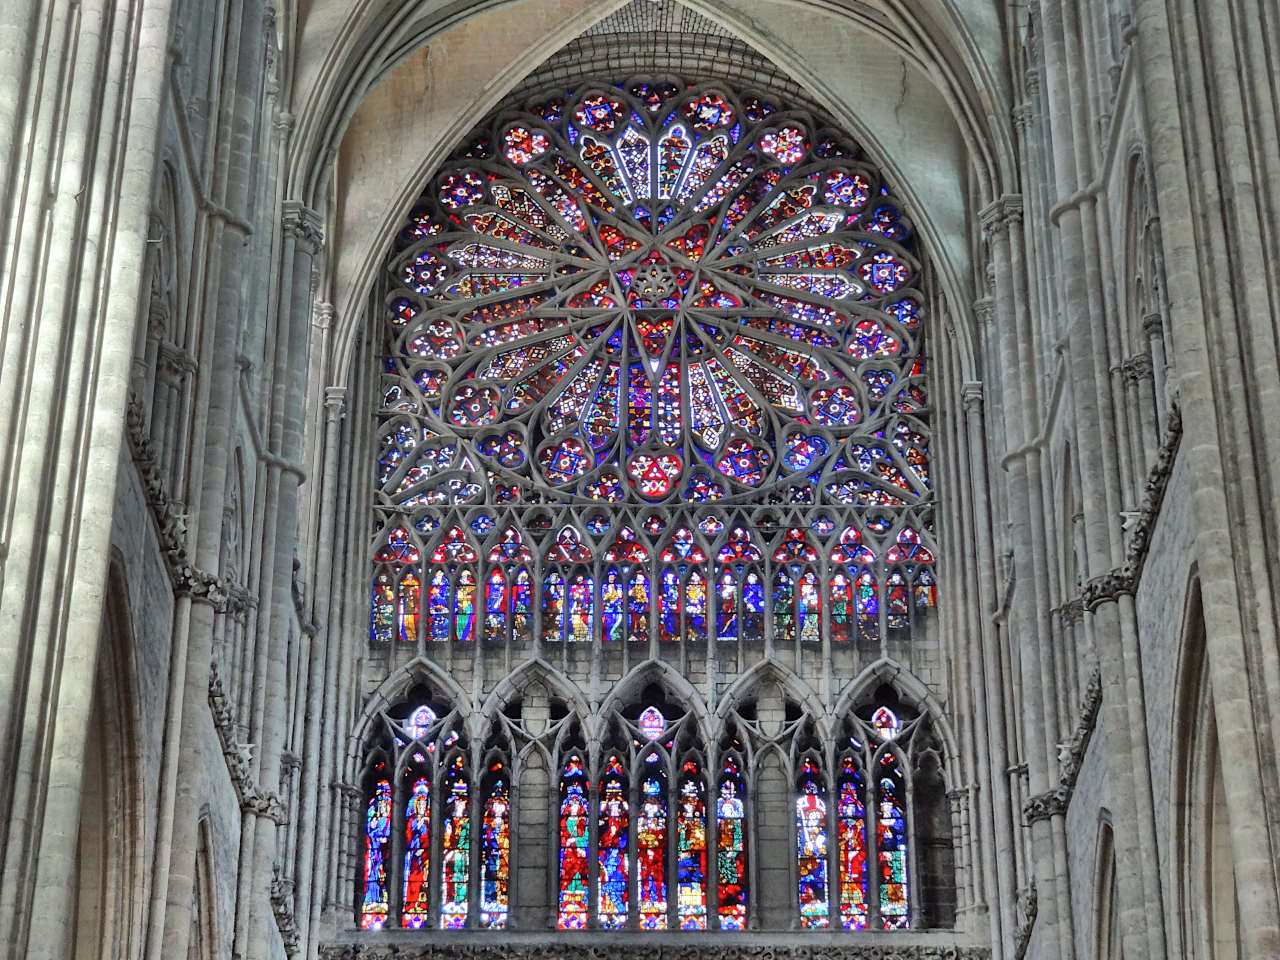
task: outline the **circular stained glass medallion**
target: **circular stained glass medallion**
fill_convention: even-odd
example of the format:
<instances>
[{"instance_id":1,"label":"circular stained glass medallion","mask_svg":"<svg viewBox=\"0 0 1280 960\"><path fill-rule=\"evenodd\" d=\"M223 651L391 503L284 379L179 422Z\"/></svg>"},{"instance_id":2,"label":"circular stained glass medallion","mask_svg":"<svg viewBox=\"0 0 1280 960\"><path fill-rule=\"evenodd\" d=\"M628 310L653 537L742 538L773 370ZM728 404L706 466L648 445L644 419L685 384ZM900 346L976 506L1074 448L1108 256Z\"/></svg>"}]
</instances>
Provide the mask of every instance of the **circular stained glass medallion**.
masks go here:
<instances>
[{"instance_id":1,"label":"circular stained glass medallion","mask_svg":"<svg viewBox=\"0 0 1280 960\"><path fill-rule=\"evenodd\" d=\"M502 114L445 164L415 211L392 262L390 374L399 377L402 405L422 412L429 428L469 440L493 483L515 496L534 489L544 499L652 502L754 499L776 487L784 501L911 504L926 494L928 482L897 438L922 435L926 399L918 340L919 300L911 226L860 150L802 110L756 109L720 86L594 85L550 96L521 115Z\"/></svg>"}]
</instances>

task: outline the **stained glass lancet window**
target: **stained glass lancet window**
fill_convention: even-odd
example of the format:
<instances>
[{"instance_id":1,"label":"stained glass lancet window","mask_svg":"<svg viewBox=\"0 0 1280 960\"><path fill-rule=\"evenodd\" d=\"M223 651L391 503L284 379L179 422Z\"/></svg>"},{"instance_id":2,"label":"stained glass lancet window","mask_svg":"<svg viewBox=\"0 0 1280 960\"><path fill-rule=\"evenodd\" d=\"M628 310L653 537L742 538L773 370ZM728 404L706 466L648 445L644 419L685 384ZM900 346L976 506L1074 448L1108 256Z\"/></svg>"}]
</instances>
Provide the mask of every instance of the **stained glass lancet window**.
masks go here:
<instances>
[{"instance_id":1,"label":"stained glass lancet window","mask_svg":"<svg viewBox=\"0 0 1280 960\"><path fill-rule=\"evenodd\" d=\"M906 793L903 774L895 754L891 749L885 751L879 758L876 822L878 856L879 860L880 916L885 929L906 928L909 920L908 895L908 844L905 807Z\"/></svg>"},{"instance_id":2,"label":"stained glass lancet window","mask_svg":"<svg viewBox=\"0 0 1280 960\"><path fill-rule=\"evenodd\" d=\"M510 845L511 810L509 780L503 764L499 761L494 763L489 771L484 803L481 842L481 927L488 929L499 929L505 927L509 909Z\"/></svg>"},{"instance_id":3,"label":"stained glass lancet window","mask_svg":"<svg viewBox=\"0 0 1280 960\"><path fill-rule=\"evenodd\" d=\"M505 110L471 134L444 164L402 227L388 265L370 636L374 644L492 641L527 643L700 641L873 642L897 636L937 601L931 523L932 484L921 273L912 226L890 189L857 146L810 112L712 84L590 82L532 103L522 116ZM519 531L523 508L536 504L603 511L599 526L560 525L537 545ZM803 536L763 550L752 511L765 504L785 505ZM671 529L651 508L697 504L697 528ZM832 513L857 536L828 543Z\"/></svg>"},{"instance_id":4,"label":"stained glass lancet window","mask_svg":"<svg viewBox=\"0 0 1280 960\"><path fill-rule=\"evenodd\" d=\"M586 929L588 914L589 856L589 804L586 770L580 757L574 754L566 762L560 784L559 853L559 895L557 928L563 930Z\"/></svg>"},{"instance_id":5,"label":"stained glass lancet window","mask_svg":"<svg viewBox=\"0 0 1280 960\"><path fill-rule=\"evenodd\" d=\"M717 882L720 929L745 930L747 906L747 875L745 829L746 825L744 799L745 795L740 763L736 757L730 757L725 760L716 803L716 816L718 833L717 848Z\"/></svg>"},{"instance_id":6,"label":"stained glass lancet window","mask_svg":"<svg viewBox=\"0 0 1280 960\"><path fill-rule=\"evenodd\" d=\"M841 924L845 930L865 929L868 925L865 794L862 775L854 758L847 756L842 760L838 792L837 826L839 849L839 896Z\"/></svg>"},{"instance_id":7,"label":"stained glass lancet window","mask_svg":"<svg viewBox=\"0 0 1280 960\"><path fill-rule=\"evenodd\" d=\"M469 904L469 889L471 844L470 785L464 758L457 754L450 764L447 773L447 790L442 835L442 885L440 927L444 929L458 929L466 926Z\"/></svg>"},{"instance_id":8,"label":"stained glass lancet window","mask_svg":"<svg viewBox=\"0 0 1280 960\"><path fill-rule=\"evenodd\" d=\"M701 930L707 928L707 833L705 796L706 786L696 761L686 761L683 765L678 785L679 792L676 819L677 841L676 845L677 865L677 913L680 930Z\"/></svg>"},{"instance_id":9,"label":"stained glass lancet window","mask_svg":"<svg viewBox=\"0 0 1280 960\"><path fill-rule=\"evenodd\" d=\"M641 929L667 930L667 835L668 813L667 780L661 757L656 751L646 757L641 786L640 804L637 817L638 893L637 897Z\"/></svg>"},{"instance_id":10,"label":"stained glass lancet window","mask_svg":"<svg viewBox=\"0 0 1280 960\"><path fill-rule=\"evenodd\" d=\"M391 786L388 780L381 778L375 781L372 794L368 800L365 813L365 852L363 870L363 901L361 911L361 926L366 929L381 929L385 923L388 911L388 879L386 858L391 825Z\"/></svg>"},{"instance_id":11,"label":"stained glass lancet window","mask_svg":"<svg viewBox=\"0 0 1280 960\"><path fill-rule=\"evenodd\" d=\"M611 755L606 762L600 786L598 837L599 861L598 890L598 915L601 926L608 930L625 927L628 915L629 841L629 825L628 779L619 758Z\"/></svg>"},{"instance_id":12,"label":"stained glass lancet window","mask_svg":"<svg viewBox=\"0 0 1280 960\"><path fill-rule=\"evenodd\" d=\"M798 794L795 805L796 811L798 899L802 925L808 928L826 928L829 924L829 906L827 884L828 869L827 818L826 790L818 763L806 757L801 766Z\"/></svg>"}]
</instances>

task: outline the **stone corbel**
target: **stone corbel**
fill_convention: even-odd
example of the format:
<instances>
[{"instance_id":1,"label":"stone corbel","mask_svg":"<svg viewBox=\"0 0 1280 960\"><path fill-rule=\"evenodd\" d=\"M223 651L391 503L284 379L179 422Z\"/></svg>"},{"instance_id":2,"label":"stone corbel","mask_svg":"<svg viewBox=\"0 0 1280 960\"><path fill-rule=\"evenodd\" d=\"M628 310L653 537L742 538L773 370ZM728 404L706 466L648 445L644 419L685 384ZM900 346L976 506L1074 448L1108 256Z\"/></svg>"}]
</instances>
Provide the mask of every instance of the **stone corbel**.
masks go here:
<instances>
[{"instance_id":1,"label":"stone corbel","mask_svg":"<svg viewBox=\"0 0 1280 960\"><path fill-rule=\"evenodd\" d=\"M298 243L314 255L322 249L324 244L323 222L320 214L300 201L294 200L282 201L282 226L285 232L293 236Z\"/></svg>"}]
</instances>

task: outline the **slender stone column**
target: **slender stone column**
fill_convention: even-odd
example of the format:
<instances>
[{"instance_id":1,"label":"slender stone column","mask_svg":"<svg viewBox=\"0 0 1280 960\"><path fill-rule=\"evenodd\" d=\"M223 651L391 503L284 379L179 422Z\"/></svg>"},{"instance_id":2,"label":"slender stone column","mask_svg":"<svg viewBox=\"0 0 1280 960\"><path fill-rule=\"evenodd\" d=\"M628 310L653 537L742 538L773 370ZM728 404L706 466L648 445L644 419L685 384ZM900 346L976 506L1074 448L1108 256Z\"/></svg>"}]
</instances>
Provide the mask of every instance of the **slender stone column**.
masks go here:
<instances>
[{"instance_id":1,"label":"slender stone column","mask_svg":"<svg viewBox=\"0 0 1280 960\"><path fill-rule=\"evenodd\" d=\"M317 829L322 791L322 771L325 767L325 736L332 736L337 728L333 720L329 687L330 662L339 646L333 639L337 626L330 620L316 637L308 673L306 708L307 730L303 756L303 775L300 793L299 830L300 846L297 873L297 923L301 933L300 954L307 957L312 930L310 920L312 907L319 899L314 892L323 889L323 879L318 870L328 868L329 837L324 829ZM340 512L339 467L345 452L341 444L341 421L345 410L346 390L340 386L326 389L323 450L320 457L323 467L319 494L321 507L316 552L315 597L329 597L334 581L334 540Z\"/></svg>"},{"instance_id":2,"label":"slender stone column","mask_svg":"<svg viewBox=\"0 0 1280 960\"><path fill-rule=\"evenodd\" d=\"M1016 924L1013 917L1016 878L1013 827L1010 817L1013 808L1004 772L1010 762L1005 732L1003 687L1001 680L999 638L988 613L995 608L992 534L985 493L990 487L986 469L986 426L983 414L983 392L980 383L969 383L964 386L962 395L969 450L970 482L974 492L975 524L979 566L983 573L979 578L978 605L980 612L980 658L981 695L975 717L986 761L978 763L979 789L985 800L983 812L993 827L995 857L988 874L993 876L999 904L992 911L1000 920L992 923L995 943L1004 943Z\"/></svg>"},{"instance_id":3,"label":"slender stone column","mask_svg":"<svg viewBox=\"0 0 1280 960\"><path fill-rule=\"evenodd\" d=\"M282 274L277 338L270 379L272 390L267 478L265 488L267 501L263 537L264 563L262 599L268 610L258 637L251 729L261 747L256 770L261 791L278 794L280 785L280 760L287 723L285 689L286 663L290 636L299 631L292 595L292 581L299 502L298 485L303 479L298 463L302 455L307 366L305 362L311 324L312 264L323 242L318 215L296 201L284 202L285 262L288 267ZM273 817L260 815L245 820L241 845L241 873L234 940L244 956L268 956L273 919L268 886L276 853L278 823Z\"/></svg>"}]
</instances>

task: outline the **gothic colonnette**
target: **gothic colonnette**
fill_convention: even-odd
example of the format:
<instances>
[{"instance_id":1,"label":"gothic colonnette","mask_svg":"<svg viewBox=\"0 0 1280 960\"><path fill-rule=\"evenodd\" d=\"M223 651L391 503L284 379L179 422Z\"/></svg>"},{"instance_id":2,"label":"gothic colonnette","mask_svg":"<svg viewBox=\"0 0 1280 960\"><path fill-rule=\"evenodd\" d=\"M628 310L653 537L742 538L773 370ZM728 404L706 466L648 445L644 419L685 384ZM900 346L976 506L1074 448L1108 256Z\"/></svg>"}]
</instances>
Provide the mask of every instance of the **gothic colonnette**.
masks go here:
<instances>
[{"instance_id":1,"label":"gothic colonnette","mask_svg":"<svg viewBox=\"0 0 1280 960\"><path fill-rule=\"evenodd\" d=\"M0 958L798 957L1031 960L1280 958L1280 618L1272 575L1280 548L1279 178L1280 14L1265 0L768 0L308 0L23 0L0 9L0 708Z\"/></svg>"}]
</instances>

